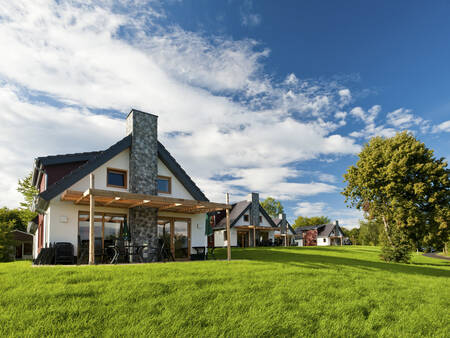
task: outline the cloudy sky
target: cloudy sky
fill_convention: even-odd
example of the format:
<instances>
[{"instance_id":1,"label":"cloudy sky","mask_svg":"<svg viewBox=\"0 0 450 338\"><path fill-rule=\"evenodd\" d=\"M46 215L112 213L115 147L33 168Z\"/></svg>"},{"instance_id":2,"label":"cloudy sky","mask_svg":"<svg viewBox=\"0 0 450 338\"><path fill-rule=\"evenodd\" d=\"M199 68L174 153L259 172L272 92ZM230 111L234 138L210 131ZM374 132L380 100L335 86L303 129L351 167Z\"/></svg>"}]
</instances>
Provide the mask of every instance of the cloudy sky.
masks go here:
<instances>
[{"instance_id":1,"label":"cloudy sky","mask_svg":"<svg viewBox=\"0 0 450 338\"><path fill-rule=\"evenodd\" d=\"M401 130L408 129L435 151L437 157L450 157L450 30L448 2L396 1L375 2L347 1L285 1L281 7L278 1L124 1L0 1L0 174L0 206L16 207L21 198L16 191L17 181L32 169L33 159L37 156L104 149L125 135L124 118L132 107L159 115L159 138L212 201L223 201L225 192L230 192L234 202L253 191L282 200L291 221L298 216L326 215L351 228L358 224L359 213L346 207L340 192L344 185L342 176L364 143L374 135L390 136Z\"/></svg>"}]
</instances>

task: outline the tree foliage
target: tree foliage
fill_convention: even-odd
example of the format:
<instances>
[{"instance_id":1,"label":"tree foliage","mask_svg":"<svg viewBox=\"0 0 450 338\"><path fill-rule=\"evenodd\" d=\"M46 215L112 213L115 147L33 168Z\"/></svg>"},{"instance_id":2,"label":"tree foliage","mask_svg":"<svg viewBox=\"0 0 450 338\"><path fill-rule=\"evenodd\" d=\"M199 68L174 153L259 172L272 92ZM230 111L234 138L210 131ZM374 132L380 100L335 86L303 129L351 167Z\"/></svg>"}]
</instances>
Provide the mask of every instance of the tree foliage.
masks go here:
<instances>
[{"instance_id":1,"label":"tree foliage","mask_svg":"<svg viewBox=\"0 0 450 338\"><path fill-rule=\"evenodd\" d=\"M294 222L292 226L294 229L300 227L317 225L330 223L330 219L328 217L324 216L319 216L309 217L299 216Z\"/></svg>"},{"instance_id":2,"label":"tree foliage","mask_svg":"<svg viewBox=\"0 0 450 338\"><path fill-rule=\"evenodd\" d=\"M348 237L353 245L360 245L361 243L359 238L360 234L360 228L354 228L350 230L344 227L341 227L341 229L346 237Z\"/></svg>"},{"instance_id":3,"label":"tree foliage","mask_svg":"<svg viewBox=\"0 0 450 338\"><path fill-rule=\"evenodd\" d=\"M379 246L382 242L383 228L383 224L375 219L371 219L373 220L360 221L359 233L358 240L359 244L364 245Z\"/></svg>"},{"instance_id":4,"label":"tree foliage","mask_svg":"<svg viewBox=\"0 0 450 338\"><path fill-rule=\"evenodd\" d=\"M38 190L32 185L32 172L30 172L25 178L21 180L20 178L18 181L18 186L17 191L21 193L22 194L24 198L24 202L20 203L21 208L27 209L31 211L31 209L33 202L34 197L38 194Z\"/></svg>"},{"instance_id":5,"label":"tree foliage","mask_svg":"<svg viewBox=\"0 0 450 338\"><path fill-rule=\"evenodd\" d=\"M439 159L434 158L433 152L411 134L407 132L402 132L391 138L374 137L363 147L356 165L350 167L344 176L347 185L343 192L349 205L365 211L370 220L382 223L388 246L394 249L398 246L396 242L406 239L415 245L432 245L438 247L449 241L450 199L450 172L443 158Z\"/></svg>"},{"instance_id":6,"label":"tree foliage","mask_svg":"<svg viewBox=\"0 0 450 338\"><path fill-rule=\"evenodd\" d=\"M29 213L27 210L17 209L9 209L5 207L4 208L0 208L0 224L5 224L9 223L13 224L13 229L21 230L22 231L26 231L27 229L27 225L29 220Z\"/></svg>"},{"instance_id":7,"label":"tree foliage","mask_svg":"<svg viewBox=\"0 0 450 338\"><path fill-rule=\"evenodd\" d=\"M13 260L14 256L14 242L11 231L15 228L15 220L11 220L7 221L0 220L0 262L5 262Z\"/></svg>"},{"instance_id":8,"label":"tree foliage","mask_svg":"<svg viewBox=\"0 0 450 338\"><path fill-rule=\"evenodd\" d=\"M278 201L271 197L267 197L266 199L261 202L261 205L268 214L272 217L278 217L278 215L284 213L284 209L280 201Z\"/></svg>"}]
</instances>

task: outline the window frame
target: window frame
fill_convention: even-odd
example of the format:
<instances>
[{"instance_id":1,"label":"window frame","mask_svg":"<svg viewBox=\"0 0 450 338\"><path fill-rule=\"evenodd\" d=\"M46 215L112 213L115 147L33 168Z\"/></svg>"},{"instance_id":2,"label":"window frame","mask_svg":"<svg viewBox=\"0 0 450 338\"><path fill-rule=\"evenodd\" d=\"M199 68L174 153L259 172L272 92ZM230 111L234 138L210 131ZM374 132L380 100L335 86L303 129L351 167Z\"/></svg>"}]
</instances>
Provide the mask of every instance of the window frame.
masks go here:
<instances>
[{"instance_id":1,"label":"window frame","mask_svg":"<svg viewBox=\"0 0 450 338\"><path fill-rule=\"evenodd\" d=\"M128 185L128 171L124 169L110 168L108 166L107 170L106 181L106 186L109 187L119 188L123 189L127 189ZM109 173L112 172L118 174L123 174L124 176L124 186L115 185L113 184L109 184L108 179Z\"/></svg>"},{"instance_id":2,"label":"window frame","mask_svg":"<svg viewBox=\"0 0 450 338\"><path fill-rule=\"evenodd\" d=\"M171 177L169 176L158 175L157 178L157 180L161 179L163 180L167 180L168 182L168 191L163 191L159 190L159 187L157 187L158 189L158 193L168 194L172 194L172 190ZM158 181L157 184L158 186Z\"/></svg>"},{"instance_id":3,"label":"window frame","mask_svg":"<svg viewBox=\"0 0 450 338\"><path fill-rule=\"evenodd\" d=\"M249 215L248 214L244 214L243 218L244 222L249 222Z\"/></svg>"}]
</instances>

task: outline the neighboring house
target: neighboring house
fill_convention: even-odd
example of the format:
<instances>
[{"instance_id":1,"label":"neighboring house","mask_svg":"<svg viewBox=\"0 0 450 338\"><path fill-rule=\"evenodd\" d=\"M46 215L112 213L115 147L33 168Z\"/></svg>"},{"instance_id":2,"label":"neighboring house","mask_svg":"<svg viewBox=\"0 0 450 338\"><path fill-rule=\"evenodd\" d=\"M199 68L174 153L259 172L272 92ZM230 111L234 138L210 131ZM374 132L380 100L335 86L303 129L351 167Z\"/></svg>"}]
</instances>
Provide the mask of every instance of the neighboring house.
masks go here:
<instances>
[{"instance_id":1,"label":"neighboring house","mask_svg":"<svg viewBox=\"0 0 450 338\"><path fill-rule=\"evenodd\" d=\"M260 204L258 193L251 193L251 201L241 201L232 205L230 213L230 245L234 247L250 247L264 245L262 246L274 244L275 239L275 231L280 230L271 218ZM214 245L217 247L227 246L227 238L225 212L221 211L216 213L214 217Z\"/></svg>"},{"instance_id":2,"label":"neighboring house","mask_svg":"<svg viewBox=\"0 0 450 338\"><path fill-rule=\"evenodd\" d=\"M344 234L337 221L334 223L324 224L312 226L300 227L295 229L296 234L295 236L295 240L298 246L319 246L344 245Z\"/></svg>"},{"instance_id":3,"label":"neighboring house","mask_svg":"<svg viewBox=\"0 0 450 338\"><path fill-rule=\"evenodd\" d=\"M126 137L103 151L40 157L35 160L33 175L33 184L40 192L34 202L34 208L39 214L36 224L28 228L36 228L33 255L37 256L42 247L47 247L56 242L68 242L73 244L78 258L88 250L90 241L91 201L94 212L94 223L95 251L111 245L128 229L134 244L147 245L148 249L144 254L144 261L156 261L160 246L164 242L169 247L176 259L188 259L194 247L206 247L205 224L206 213L224 209L228 205L209 202L203 193L161 143L157 139L157 116L133 109L126 118ZM93 255L89 255L90 262L93 262Z\"/></svg>"},{"instance_id":4,"label":"neighboring house","mask_svg":"<svg viewBox=\"0 0 450 338\"><path fill-rule=\"evenodd\" d=\"M33 235L29 233L15 229L15 230L11 231L15 245L15 258L16 260L27 259L32 259L33 237Z\"/></svg>"},{"instance_id":5,"label":"neighboring house","mask_svg":"<svg viewBox=\"0 0 450 338\"><path fill-rule=\"evenodd\" d=\"M280 228L280 230L276 230L274 234L275 240L279 244L284 245L291 246L295 244L295 231L290 224L285 218L285 214L280 214L278 218L271 217L274 222L276 226ZM282 231L283 227L282 225L284 220L286 223L287 231L287 240L285 243L284 238L284 231Z\"/></svg>"}]
</instances>

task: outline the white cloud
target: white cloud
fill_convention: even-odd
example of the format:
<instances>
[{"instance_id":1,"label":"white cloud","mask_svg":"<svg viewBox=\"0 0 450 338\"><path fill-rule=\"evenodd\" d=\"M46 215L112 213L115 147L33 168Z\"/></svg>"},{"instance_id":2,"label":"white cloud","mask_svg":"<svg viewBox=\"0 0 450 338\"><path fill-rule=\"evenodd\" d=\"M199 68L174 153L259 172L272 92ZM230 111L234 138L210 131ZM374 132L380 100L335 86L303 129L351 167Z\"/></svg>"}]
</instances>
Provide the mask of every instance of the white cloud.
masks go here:
<instances>
[{"instance_id":1,"label":"white cloud","mask_svg":"<svg viewBox=\"0 0 450 338\"><path fill-rule=\"evenodd\" d=\"M262 18L260 14L254 12L253 7L253 2L250 0L246 0L242 5L240 8L241 22L242 26L255 27L261 24Z\"/></svg>"},{"instance_id":2,"label":"white cloud","mask_svg":"<svg viewBox=\"0 0 450 338\"><path fill-rule=\"evenodd\" d=\"M295 209L294 214L297 216L311 217L316 216L320 216L324 215L327 204L323 202L314 202L316 203L308 202L302 202L298 203Z\"/></svg>"},{"instance_id":3,"label":"white cloud","mask_svg":"<svg viewBox=\"0 0 450 338\"><path fill-rule=\"evenodd\" d=\"M270 53L252 40L234 40L221 37L208 37L173 27L166 29L151 20L164 16L148 8L148 16L135 18L137 11L129 4L122 6L131 13L115 13L109 3L83 5L75 2L17 1L3 3L0 25L0 44L2 48L0 67L0 130L3 158L8 158L8 166L1 166L0 173L4 178L0 196L2 203L13 207L19 197L15 192L17 180L31 170L33 157L42 155L83 151L106 148L124 135L124 122L107 116L94 114L95 109L120 111L126 113L133 107L159 115L159 137L182 165L204 189L209 197L220 197L224 186L238 196L244 190L255 190L281 198L292 199L301 196L331 192L337 189L333 185L319 182L302 182L292 163L330 155L337 156L357 153L360 148L353 139L332 132L339 126L327 119L341 109L342 99L351 93L323 85L302 81L290 74L286 83L278 83L262 72L263 61ZM238 177L240 187L235 189L236 180L217 180L213 178L225 171ZM131 36L131 41L118 37L118 29ZM150 19L150 33L142 29L141 25L147 24ZM185 132L175 137L168 136L173 132ZM300 114L305 120L293 117L294 113Z\"/></svg>"},{"instance_id":4,"label":"white cloud","mask_svg":"<svg viewBox=\"0 0 450 338\"><path fill-rule=\"evenodd\" d=\"M294 210L294 214L297 216L311 217L318 216L326 216L330 218L333 223L336 220L338 220L340 226L350 229L357 227L359 227L359 221L364 219L364 215L360 210L347 208L345 209L335 209L330 207L327 203L321 202L309 202L305 201L297 204Z\"/></svg>"},{"instance_id":5,"label":"white cloud","mask_svg":"<svg viewBox=\"0 0 450 338\"><path fill-rule=\"evenodd\" d=\"M443 132L450 132L450 120L446 121L441 123L441 124L434 126L432 130L434 133Z\"/></svg>"},{"instance_id":6,"label":"white cloud","mask_svg":"<svg viewBox=\"0 0 450 338\"><path fill-rule=\"evenodd\" d=\"M410 109L400 108L396 110L388 113L386 117L387 118L387 122L395 127L402 129L406 129L416 125L419 125L425 122L422 118L414 116L414 115L410 113L411 111Z\"/></svg>"}]
</instances>

